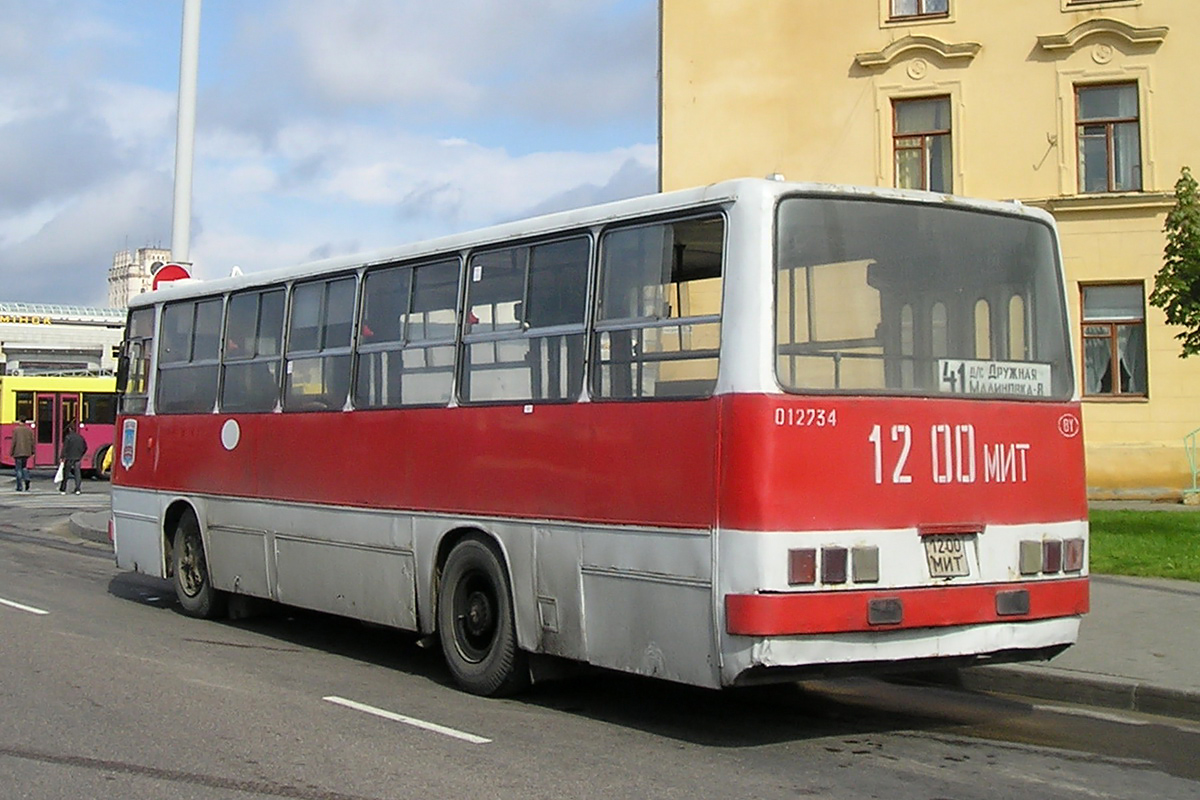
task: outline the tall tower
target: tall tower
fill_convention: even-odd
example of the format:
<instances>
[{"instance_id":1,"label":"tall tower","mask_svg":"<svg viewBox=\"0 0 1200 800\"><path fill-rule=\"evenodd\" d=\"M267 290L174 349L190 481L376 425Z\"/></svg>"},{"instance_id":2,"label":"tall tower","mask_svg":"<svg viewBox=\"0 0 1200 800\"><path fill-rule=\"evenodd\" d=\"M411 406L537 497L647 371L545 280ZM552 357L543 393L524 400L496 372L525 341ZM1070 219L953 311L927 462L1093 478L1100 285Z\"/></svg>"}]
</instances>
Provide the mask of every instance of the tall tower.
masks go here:
<instances>
[{"instance_id":1,"label":"tall tower","mask_svg":"<svg viewBox=\"0 0 1200 800\"><path fill-rule=\"evenodd\" d=\"M129 299L150 289L154 275L170 258L171 251L167 249L146 247L135 251L123 250L115 253L108 277L108 302L110 308L125 308L128 304Z\"/></svg>"}]
</instances>

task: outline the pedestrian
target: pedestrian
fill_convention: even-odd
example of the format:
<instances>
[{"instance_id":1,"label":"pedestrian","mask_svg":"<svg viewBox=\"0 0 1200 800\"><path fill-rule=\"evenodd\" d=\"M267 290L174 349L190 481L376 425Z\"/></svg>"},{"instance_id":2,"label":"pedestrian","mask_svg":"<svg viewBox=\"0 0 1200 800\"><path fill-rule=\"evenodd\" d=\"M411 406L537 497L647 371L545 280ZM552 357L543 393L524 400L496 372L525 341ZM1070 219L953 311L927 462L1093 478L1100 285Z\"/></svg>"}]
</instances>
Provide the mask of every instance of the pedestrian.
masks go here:
<instances>
[{"instance_id":1,"label":"pedestrian","mask_svg":"<svg viewBox=\"0 0 1200 800\"><path fill-rule=\"evenodd\" d=\"M35 443L30 420L19 421L13 429L10 452L13 458L15 467L16 491L31 490L29 470L27 466L29 458L33 456Z\"/></svg>"},{"instance_id":2,"label":"pedestrian","mask_svg":"<svg viewBox=\"0 0 1200 800\"><path fill-rule=\"evenodd\" d=\"M80 463L87 450L86 440L72 426L68 424L62 444L60 458L64 465L63 477L59 487L59 494L65 494L68 477L73 478L75 486L74 494L81 494L82 475Z\"/></svg>"}]
</instances>

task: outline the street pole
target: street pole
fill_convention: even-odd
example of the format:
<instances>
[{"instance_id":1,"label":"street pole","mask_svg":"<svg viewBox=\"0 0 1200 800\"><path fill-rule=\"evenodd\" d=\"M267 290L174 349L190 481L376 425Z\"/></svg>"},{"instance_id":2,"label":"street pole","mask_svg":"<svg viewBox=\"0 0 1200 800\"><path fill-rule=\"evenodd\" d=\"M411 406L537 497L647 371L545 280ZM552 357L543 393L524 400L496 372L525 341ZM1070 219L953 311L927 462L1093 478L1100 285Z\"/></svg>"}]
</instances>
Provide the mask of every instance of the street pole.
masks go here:
<instances>
[{"instance_id":1,"label":"street pole","mask_svg":"<svg viewBox=\"0 0 1200 800\"><path fill-rule=\"evenodd\" d=\"M201 0L184 0L177 118L177 134L174 185L174 198L171 250L173 262L190 266L190 227L196 96L199 48Z\"/></svg>"}]
</instances>

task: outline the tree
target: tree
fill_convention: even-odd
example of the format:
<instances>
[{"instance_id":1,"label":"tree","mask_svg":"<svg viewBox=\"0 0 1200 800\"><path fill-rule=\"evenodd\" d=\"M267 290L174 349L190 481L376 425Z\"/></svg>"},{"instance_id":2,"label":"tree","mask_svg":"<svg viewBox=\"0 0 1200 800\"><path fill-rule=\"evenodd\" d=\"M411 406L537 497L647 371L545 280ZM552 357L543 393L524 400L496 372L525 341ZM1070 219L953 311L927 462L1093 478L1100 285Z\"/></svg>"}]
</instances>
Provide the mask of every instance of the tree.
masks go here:
<instances>
[{"instance_id":1,"label":"tree","mask_svg":"<svg viewBox=\"0 0 1200 800\"><path fill-rule=\"evenodd\" d=\"M1182 331L1174 336L1181 342L1181 359L1200 353L1200 199L1197 182L1192 176L1189 168L1185 165L1175 186L1175 205L1167 216L1164 228L1166 239L1163 265L1156 275L1154 289L1149 298L1151 304L1164 310L1168 323L1183 327Z\"/></svg>"}]
</instances>

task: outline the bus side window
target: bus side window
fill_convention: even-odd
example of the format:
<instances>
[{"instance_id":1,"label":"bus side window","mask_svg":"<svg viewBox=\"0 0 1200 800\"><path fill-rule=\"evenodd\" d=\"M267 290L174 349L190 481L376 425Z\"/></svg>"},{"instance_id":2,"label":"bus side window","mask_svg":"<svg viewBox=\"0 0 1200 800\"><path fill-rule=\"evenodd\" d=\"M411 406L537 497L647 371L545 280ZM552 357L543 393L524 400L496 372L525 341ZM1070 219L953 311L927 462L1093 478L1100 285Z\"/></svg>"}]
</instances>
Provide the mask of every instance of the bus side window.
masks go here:
<instances>
[{"instance_id":1,"label":"bus side window","mask_svg":"<svg viewBox=\"0 0 1200 800\"><path fill-rule=\"evenodd\" d=\"M460 394L465 402L573 401L582 393L586 304L591 247L591 237L583 235L560 240L476 253L468 266L467 323L464 327L464 353Z\"/></svg>"},{"instance_id":2,"label":"bus side window","mask_svg":"<svg viewBox=\"0 0 1200 800\"><path fill-rule=\"evenodd\" d=\"M163 413L210 413L215 409L219 364L219 345L224 303L221 298L180 302L164 306L156 395L156 411Z\"/></svg>"},{"instance_id":3,"label":"bus side window","mask_svg":"<svg viewBox=\"0 0 1200 800\"><path fill-rule=\"evenodd\" d=\"M449 402L453 385L455 325L461 262L455 258L410 266L389 267L368 272L364 284L354 403L357 408L397 407L403 405L444 405Z\"/></svg>"},{"instance_id":4,"label":"bus side window","mask_svg":"<svg viewBox=\"0 0 1200 800\"><path fill-rule=\"evenodd\" d=\"M222 369L223 373L221 403L222 410L236 412L266 412L274 410L278 402L281 356L279 344L282 338L282 330L285 292L281 287L264 291L245 292L231 296L228 306Z\"/></svg>"},{"instance_id":5,"label":"bus side window","mask_svg":"<svg viewBox=\"0 0 1200 800\"><path fill-rule=\"evenodd\" d=\"M592 395L599 399L633 399L707 397L716 384L721 321L724 220L717 215L606 231L601 240L601 260L592 361Z\"/></svg>"},{"instance_id":6,"label":"bus side window","mask_svg":"<svg viewBox=\"0 0 1200 800\"><path fill-rule=\"evenodd\" d=\"M284 409L288 411L327 410L340 410L346 405L350 384L351 347L357 278L352 275L295 285L293 289L291 319L288 336L285 375Z\"/></svg>"},{"instance_id":7,"label":"bus side window","mask_svg":"<svg viewBox=\"0 0 1200 800\"><path fill-rule=\"evenodd\" d=\"M130 312L120 363L125 375L118 378L117 389L121 396L121 410L125 413L141 413L145 411L148 399L151 349L154 333L154 308L140 308Z\"/></svg>"}]
</instances>

